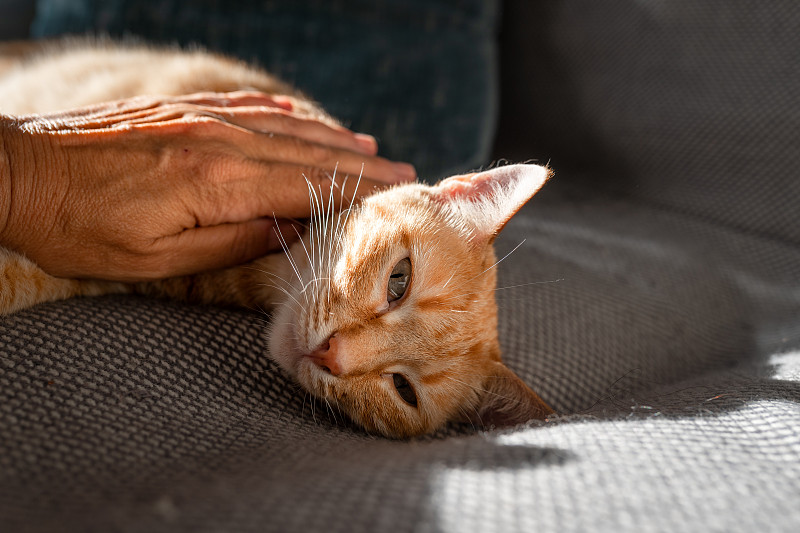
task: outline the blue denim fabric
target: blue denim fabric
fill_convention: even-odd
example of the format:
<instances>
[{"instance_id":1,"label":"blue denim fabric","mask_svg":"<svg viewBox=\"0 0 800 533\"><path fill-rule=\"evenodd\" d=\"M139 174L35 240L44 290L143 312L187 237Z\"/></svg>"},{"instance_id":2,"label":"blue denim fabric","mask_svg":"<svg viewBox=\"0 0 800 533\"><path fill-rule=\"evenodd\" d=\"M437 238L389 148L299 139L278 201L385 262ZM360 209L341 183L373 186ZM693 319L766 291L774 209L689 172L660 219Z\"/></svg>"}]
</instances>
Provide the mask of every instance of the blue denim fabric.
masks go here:
<instances>
[{"instance_id":1,"label":"blue denim fabric","mask_svg":"<svg viewBox=\"0 0 800 533\"><path fill-rule=\"evenodd\" d=\"M100 33L115 37L138 36L150 41L186 45L193 43L256 62L305 91L352 129L377 135L384 156L413 163L423 178L434 179L488 163L497 114L497 76L495 35L498 0L245 0L237 2L214 0L38 0L32 35L39 38L65 34Z\"/></svg>"}]
</instances>

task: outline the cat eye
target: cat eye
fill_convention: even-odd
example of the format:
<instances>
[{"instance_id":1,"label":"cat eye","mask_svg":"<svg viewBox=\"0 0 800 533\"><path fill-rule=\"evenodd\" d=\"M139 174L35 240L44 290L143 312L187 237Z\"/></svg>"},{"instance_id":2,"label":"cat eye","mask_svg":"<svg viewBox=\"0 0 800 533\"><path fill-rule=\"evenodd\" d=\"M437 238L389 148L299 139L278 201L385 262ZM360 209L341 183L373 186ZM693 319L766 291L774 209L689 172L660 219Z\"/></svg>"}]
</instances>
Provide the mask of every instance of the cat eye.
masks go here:
<instances>
[{"instance_id":1,"label":"cat eye","mask_svg":"<svg viewBox=\"0 0 800 533\"><path fill-rule=\"evenodd\" d=\"M394 386L401 398L408 404L414 407L417 407L417 397L414 390L406 378L400 374L396 373L392 374L392 378Z\"/></svg>"},{"instance_id":2,"label":"cat eye","mask_svg":"<svg viewBox=\"0 0 800 533\"><path fill-rule=\"evenodd\" d=\"M390 275L387 290L387 301L392 302L401 299L406 291L411 280L411 263L409 258L404 258L395 265Z\"/></svg>"}]
</instances>

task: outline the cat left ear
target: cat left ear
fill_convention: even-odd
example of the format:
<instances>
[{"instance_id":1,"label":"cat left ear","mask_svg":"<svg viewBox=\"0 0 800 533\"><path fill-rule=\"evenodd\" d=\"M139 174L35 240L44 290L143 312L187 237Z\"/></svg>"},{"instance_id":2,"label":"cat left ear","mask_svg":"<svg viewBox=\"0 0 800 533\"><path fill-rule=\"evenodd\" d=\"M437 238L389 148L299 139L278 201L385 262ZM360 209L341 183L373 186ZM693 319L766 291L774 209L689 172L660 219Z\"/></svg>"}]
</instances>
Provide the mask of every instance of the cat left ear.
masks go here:
<instances>
[{"instance_id":1,"label":"cat left ear","mask_svg":"<svg viewBox=\"0 0 800 533\"><path fill-rule=\"evenodd\" d=\"M484 427L508 427L523 423L533 419L544 419L548 416L554 414L553 410L511 370L500 362L496 362L493 373L489 377L484 385L485 393L480 404L476 409L479 418L478 422Z\"/></svg>"},{"instance_id":2,"label":"cat left ear","mask_svg":"<svg viewBox=\"0 0 800 533\"><path fill-rule=\"evenodd\" d=\"M539 191L553 173L549 168L537 165L518 164L504 166L478 173L447 178L435 186L434 199L446 205L470 230L475 240L491 242L515 213L534 195Z\"/></svg>"}]
</instances>

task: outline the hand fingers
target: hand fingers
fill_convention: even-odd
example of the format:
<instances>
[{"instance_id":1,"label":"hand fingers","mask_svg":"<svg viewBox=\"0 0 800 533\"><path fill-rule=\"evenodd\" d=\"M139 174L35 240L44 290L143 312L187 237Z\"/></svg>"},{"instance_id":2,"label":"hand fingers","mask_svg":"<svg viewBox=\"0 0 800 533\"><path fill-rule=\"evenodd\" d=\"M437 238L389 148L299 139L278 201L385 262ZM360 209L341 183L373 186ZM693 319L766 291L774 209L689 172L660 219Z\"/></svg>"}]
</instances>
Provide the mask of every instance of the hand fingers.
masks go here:
<instances>
[{"instance_id":1,"label":"hand fingers","mask_svg":"<svg viewBox=\"0 0 800 533\"><path fill-rule=\"evenodd\" d=\"M372 136L353 132L343 127L325 123L319 120L294 114L288 110L293 106L287 97L272 96L256 92L240 91L231 93L198 93L191 95L165 98L143 97L102 104L89 112L85 108L76 121L69 121L73 113L51 118L66 119L68 128L85 131L97 130L124 131L132 127L152 129L182 123L194 128L205 129L212 121L219 121L222 126L226 123L272 136L277 134L287 138L296 138L322 147L314 152L308 143L293 147L294 156L279 146L280 154L276 160L304 164L321 162L323 167L332 170L335 166L334 160L343 165L346 171L355 172L354 159L348 155L325 153L326 147L372 156L377 154L377 143ZM416 175L408 165L388 169L385 159L360 162L367 163L366 174L371 177L391 182L413 179ZM292 143L279 140L277 144L286 145ZM302 153L300 160L296 157L298 149ZM262 150L256 157L264 158Z\"/></svg>"},{"instance_id":2,"label":"hand fingers","mask_svg":"<svg viewBox=\"0 0 800 533\"><path fill-rule=\"evenodd\" d=\"M353 132L343 127L324 123L317 119L294 114L282 108L259 106L250 103L255 97L243 97L236 107L220 107L220 102L209 99L203 101L207 103L202 107L197 105L200 101L183 104L177 104L123 117L132 124L166 121L194 116L212 117L260 133L270 133L296 137L315 143L371 155L377 154L378 148L376 139L369 135ZM242 104L246 100L248 105Z\"/></svg>"},{"instance_id":3,"label":"hand fingers","mask_svg":"<svg viewBox=\"0 0 800 533\"><path fill-rule=\"evenodd\" d=\"M74 129L84 130L126 126L134 123L163 121L182 117L188 115L200 115L205 113L211 116L219 116L220 110L245 106L258 108L265 114L272 110L291 112L294 106L290 97L286 96L270 95L253 91L239 91L228 93L218 93L206 92L174 97L140 96L117 101L105 102L76 109L47 114L49 119Z\"/></svg>"},{"instance_id":4,"label":"hand fingers","mask_svg":"<svg viewBox=\"0 0 800 533\"><path fill-rule=\"evenodd\" d=\"M373 136L353 132L343 127L324 123L316 119L297 115L281 109L247 106L233 108L215 107L203 107L186 104L175 104L163 108L143 110L118 117L97 119L85 124L90 128L108 127L124 119L124 124L136 125L153 124L200 117L215 119L260 133L273 134L296 137L311 142L374 156L378 150L377 142Z\"/></svg>"},{"instance_id":5,"label":"hand fingers","mask_svg":"<svg viewBox=\"0 0 800 533\"><path fill-rule=\"evenodd\" d=\"M287 96L275 95L271 95L256 91L235 91L226 93L208 92L204 92L168 98L167 101L171 103L185 103L197 105L216 107L237 107L241 106L258 107L273 107L290 111L294 108L291 98Z\"/></svg>"},{"instance_id":6,"label":"hand fingers","mask_svg":"<svg viewBox=\"0 0 800 533\"><path fill-rule=\"evenodd\" d=\"M250 132L240 132L241 142L236 145L246 156L256 160L280 162L304 166L311 166L350 175L361 175L385 183L393 184L411 181L417 177L414 167L406 163L396 163L383 158L319 144L295 137L271 134L261 134Z\"/></svg>"},{"instance_id":7,"label":"hand fingers","mask_svg":"<svg viewBox=\"0 0 800 533\"><path fill-rule=\"evenodd\" d=\"M413 166L407 163L393 162L381 157L362 154L351 151L319 144L295 137L254 132L226 122L202 116L193 123L182 120L154 123L147 123L136 126L140 131L170 136L175 135L191 136L214 141L223 146L234 147L247 158L267 164L272 163L286 163L306 167L314 167L333 173L340 173L352 175L361 175L384 183L393 184L413 181L416 177L416 172ZM229 159L225 162L230 166L233 161Z\"/></svg>"},{"instance_id":8,"label":"hand fingers","mask_svg":"<svg viewBox=\"0 0 800 533\"><path fill-rule=\"evenodd\" d=\"M343 127L324 123L316 119L275 110L267 112L262 108L245 106L236 108L216 108L209 111L231 123L257 132L278 134L295 137L319 144L371 155L377 154L378 148L376 139L369 135L353 132Z\"/></svg>"},{"instance_id":9,"label":"hand fingers","mask_svg":"<svg viewBox=\"0 0 800 533\"><path fill-rule=\"evenodd\" d=\"M273 219L261 218L240 223L193 228L162 239L155 246L154 252L166 258L151 272L143 273L142 277L156 279L167 276L175 276L222 268L243 263L281 249L282 245L289 244L298 238L298 233L289 221L278 221L277 225Z\"/></svg>"},{"instance_id":10,"label":"hand fingers","mask_svg":"<svg viewBox=\"0 0 800 533\"><path fill-rule=\"evenodd\" d=\"M319 168L278 163L267 164L251 161L248 166L240 166L235 171L235 178L218 180L208 185L209 189L201 191L196 187L189 190L186 196L192 196L192 224L207 226L241 222L258 217L298 218L308 218L319 205L327 206L330 201L335 209L348 207L353 200L373 193L388 185L384 182L339 172L335 176ZM218 173L231 171L220 166ZM217 172L212 168L211 173Z\"/></svg>"}]
</instances>

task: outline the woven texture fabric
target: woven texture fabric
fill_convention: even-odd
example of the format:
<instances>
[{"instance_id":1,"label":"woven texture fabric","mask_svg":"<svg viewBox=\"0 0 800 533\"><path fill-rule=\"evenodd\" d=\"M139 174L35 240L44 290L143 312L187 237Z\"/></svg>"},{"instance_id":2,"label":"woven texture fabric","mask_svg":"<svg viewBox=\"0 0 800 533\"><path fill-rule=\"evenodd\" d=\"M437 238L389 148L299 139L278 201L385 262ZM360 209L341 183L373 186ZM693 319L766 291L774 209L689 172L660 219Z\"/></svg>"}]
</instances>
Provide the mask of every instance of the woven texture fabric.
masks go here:
<instances>
[{"instance_id":1,"label":"woven texture fabric","mask_svg":"<svg viewBox=\"0 0 800 533\"><path fill-rule=\"evenodd\" d=\"M797 56L782 28L800 23L794 1L603 2L603 9L588 1L547 2L549 16L520 22L536 28L563 70L562 77L542 77L547 92L564 100L530 99L528 112L547 119L559 159L586 148L589 156L557 169L556 178L509 223L497 243L500 262L497 294L504 359L562 415L505 431L480 431L468 426L452 426L429 438L396 442L367 435L309 399L264 357L263 316L253 313L126 297L92 298L44 305L0 320L0 531L280 531L284 532L453 531L798 531L800 524L800 251L797 241L797 145L787 133L800 124L786 88L800 86ZM770 167L755 180L746 155L727 165L745 140ZM567 109L584 121L556 125L557 110ZM704 94L694 82L701 73L729 83L708 85ZM751 78L745 67L784 76ZM738 36L751 50L726 47ZM774 127L747 128L775 116ZM569 107L577 89L582 106Z\"/></svg>"},{"instance_id":2,"label":"woven texture fabric","mask_svg":"<svg viewBox=\"0 0 800 533\"><path fill-rule=\"evenodd\" d=\"M508 102L500 122L501 156L551 161L556 169L579 168L587 173L592 184L642 201L798 245L800 241L794 198L800 195L800 155L796 141L800 127L800 48L797 35L800 18L800 4L791 0L732 0L648 2L631 0L534 2L512 0L507 3L506 17L517 22L505 25L503 99Z\"/></svg>"}]
</instances>

